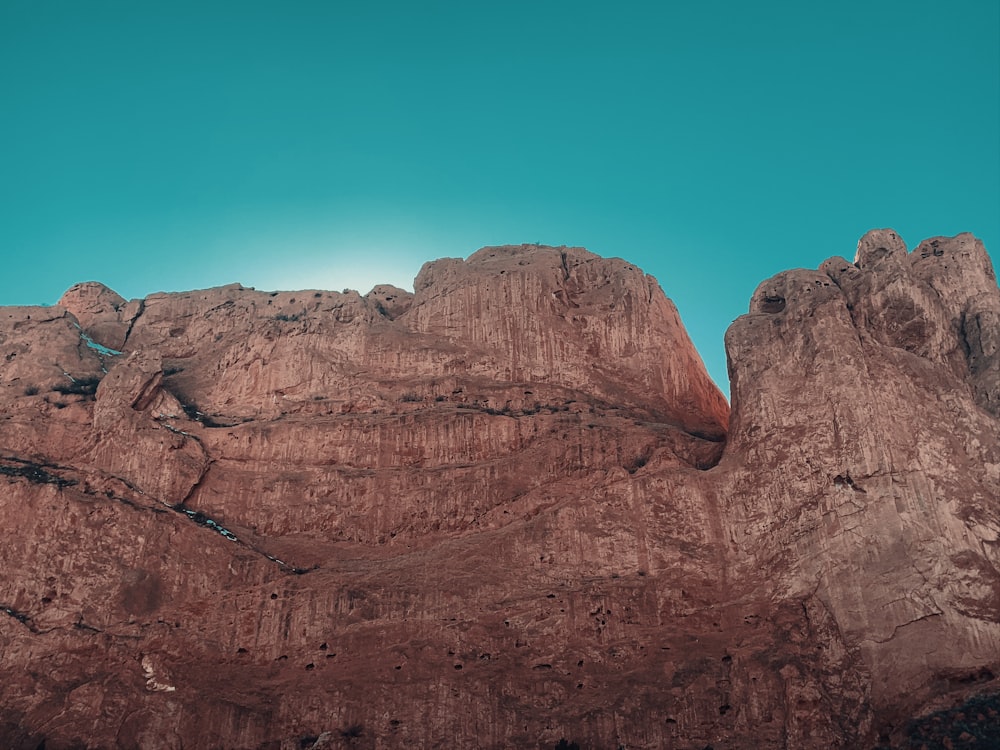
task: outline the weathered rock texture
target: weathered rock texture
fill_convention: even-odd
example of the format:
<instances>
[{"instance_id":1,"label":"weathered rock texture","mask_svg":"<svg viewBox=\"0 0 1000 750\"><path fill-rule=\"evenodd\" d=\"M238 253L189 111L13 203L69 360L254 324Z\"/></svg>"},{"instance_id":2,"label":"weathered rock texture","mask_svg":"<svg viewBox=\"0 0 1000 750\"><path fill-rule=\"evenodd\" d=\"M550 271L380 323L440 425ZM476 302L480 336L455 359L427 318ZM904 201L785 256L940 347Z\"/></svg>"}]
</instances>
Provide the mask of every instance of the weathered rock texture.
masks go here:
<instances>
[{"instance_id":1,"label":"weathered rock texture","mask_svg":"<svg viewBox=\"0 0 1000 750\"><path fill-rule=\"evenodd\" d=\"M553 747L562 740L593 748L848 748L902 741L907 719L1000 687L1000 296L986 252L971 235L929 240L909 254L895 233L881 229L863 237L854 263L832 258L818 271L790 271L764 283L726 336L734 391L731 416L656 282L628 263L570 248L500 247L424 265L411 292L381 285L365 296L318 291L265 293L234 286L128 302L97 283L77 284L54 308L0 308L0 517L6 536L0 551L0 745L13 748L111 748Z\"/></svg>"}]
</instances>

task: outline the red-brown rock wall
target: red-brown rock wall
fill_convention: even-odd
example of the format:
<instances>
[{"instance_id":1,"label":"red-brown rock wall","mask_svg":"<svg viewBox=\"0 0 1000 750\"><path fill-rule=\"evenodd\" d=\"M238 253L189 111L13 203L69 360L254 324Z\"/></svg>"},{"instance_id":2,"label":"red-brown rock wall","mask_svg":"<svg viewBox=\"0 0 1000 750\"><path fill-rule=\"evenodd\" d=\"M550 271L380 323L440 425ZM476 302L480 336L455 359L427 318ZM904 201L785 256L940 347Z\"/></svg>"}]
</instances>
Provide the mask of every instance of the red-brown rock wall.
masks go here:
<instances>
[{"instance_id":1,"label":"red-brown rock wall","mask_svg":"<svg viewBox=\"0 0 1000 750\"><path fill-rule=\"evenodd\" d=\"M996 608L996 511L1000 507L997 421L972 374L958 323L971 304L993 310L1000 300L984 251L966 236L932 241L939 255L909 254L891 229L866 234L853 265L839 258L826 261L823 272L791 271L763 283L753 297L750 314L735 322L727 335L733 378L733 415L729 449L720 469L732 469L730 505L733 544L749 567L767 570L779 591L815 593L832 612L849 647L860 649L871 668L874 705L919 703L958 673L974 674L985 665L995 672L1000 651L1000 609ZM969 263L973 270L958 272L953 267Z\"/></svg>"},{"instance_id":2,"label":"red-brown rock wall","mask_svg":"<svg viewBox=\"0 0 1000 750\"><path fill-rule=\"evenodd\" d=\"M929 240L910 253L891 229L863 237L854 264L834 257L818 271L791 271L763 283L727 335L734 412L708 379L673 307L653 280L630 264L572 248L502 247L424 265L411 293L386 285L370 292L259 292L238 286L125 301L97 283L74 286L57 307L0 309L0 519L8 539L0 551L0 658L9 677L0 689L0 737L12 748L104 748L555 747L561 738L584 747L849 748L899 740L908 717L977 691L996 690L1000 644L1000 448L996 415L1000 294L983 247L969 235Z\"/></svg>"}]
</instances>

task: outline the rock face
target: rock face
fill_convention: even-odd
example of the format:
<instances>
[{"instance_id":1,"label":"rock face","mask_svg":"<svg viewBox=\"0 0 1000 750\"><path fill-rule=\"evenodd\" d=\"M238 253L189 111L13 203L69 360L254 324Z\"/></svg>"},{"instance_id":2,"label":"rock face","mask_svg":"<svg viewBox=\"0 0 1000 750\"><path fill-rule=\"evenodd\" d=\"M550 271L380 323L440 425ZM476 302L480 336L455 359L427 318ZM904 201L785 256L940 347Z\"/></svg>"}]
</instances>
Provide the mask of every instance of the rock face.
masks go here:
<instances>
[{"instance_id":1,"label":"rock face","mask_svg":"<svg viewBox=\"0 0 1000 750\"><path fill-rule=\"evenodd\" d=\"M98 283L76 285L52 308L0 308L0 472L3 476L0 599L0 744L14 748L554 747L562 740L593 748L849 748L903 742L908 720L1000 686L1000 292L983 246L969 235L925 241L910 253L891 229L863 237L854 263L832 258L818 271L791 271L764 282L728 333L733 411L706 375L669 299L635 266L573 248L500 247L424 265L411 292L380 285L367 294L308 291L269 293L233 286L127 302Z\"/></svg>"},{"instance_id":2,"label":"rock face","mask_svg":"<svg viewBox=\"0 0 1000 750\"><path fill-rule=\"evenodd\" d=\"M892 230L877 230L862 238L853 264L839 257L826 261L819 272L790 271L767 281L753 295L750 314L737 320L726 334L734 392L730 441L720 469L729 473L727 515L732 536L750 570L767 571L767 586L778 596L800 595L817 601L832 616L849 651L863 658L880 735L955 683L993 681L1000 649L1000 433L997 416L997 326L1000 297L986 251L971 235L928 240L910 253Z\"/></svg>"}]
</instances>

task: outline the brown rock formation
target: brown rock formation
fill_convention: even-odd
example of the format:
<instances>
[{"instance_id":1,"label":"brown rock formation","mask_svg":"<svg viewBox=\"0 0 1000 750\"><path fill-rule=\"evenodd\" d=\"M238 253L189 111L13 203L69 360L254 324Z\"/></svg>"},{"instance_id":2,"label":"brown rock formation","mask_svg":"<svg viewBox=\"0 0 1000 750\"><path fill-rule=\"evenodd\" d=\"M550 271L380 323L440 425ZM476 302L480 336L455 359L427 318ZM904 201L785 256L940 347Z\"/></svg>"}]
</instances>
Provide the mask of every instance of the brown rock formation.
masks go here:
<instances>
[{"instance_id":1,"label":"brown rock formation","mask_svg":"<svg viewBox=\"0 0 1000 750\"><path fill-rule=\"evenodd\" d=\"M1000 438L996 410L996 326L970 340L969 321L996 320L1000 297L986 252L971 235L928 240L909 255L895 232L880 229L862 238L854 265L838 257L825 262L820 272L790 271L761 284L751 302L751 314L737 320L726 335L734 390L730 442L721 468L731 473L728 515L733 537L751 568L766 571L778 596L807 595L818 600L834 619L849 651L860 654L869 673L872 703L884 727L915 711L956 680L995 674L1000 648L1000 491ZM780 467L761 476L755 468Z\"/></svg>"},{"instance_id":2,"label":"brown rock formation","mask_svg":"<svg viewBox=\"0 0 1000 750\"><path fill-rule=\"evenodd\" d=\"M734 391L731 417L658 284L632 265L572 248L502 247L424 265L411 293L385 285L368 293L259 292L238 286L126 302L100 284L76 285L55 308L0 308L0 470L6 481L0 512L8 542L0 548L0 657L8 677L0 690L0 737L9 748L105 748L554 747L561 738L584 747L846 748L901 738L907 719L996 686L1000 660L1000 354L1000 294L983 246L969 235L926 241L910 255L894 232L882 229L862 238L855 263L833 258L818 272L792 271L765 282L726 336Z\"/></svg>"}]
</instances>

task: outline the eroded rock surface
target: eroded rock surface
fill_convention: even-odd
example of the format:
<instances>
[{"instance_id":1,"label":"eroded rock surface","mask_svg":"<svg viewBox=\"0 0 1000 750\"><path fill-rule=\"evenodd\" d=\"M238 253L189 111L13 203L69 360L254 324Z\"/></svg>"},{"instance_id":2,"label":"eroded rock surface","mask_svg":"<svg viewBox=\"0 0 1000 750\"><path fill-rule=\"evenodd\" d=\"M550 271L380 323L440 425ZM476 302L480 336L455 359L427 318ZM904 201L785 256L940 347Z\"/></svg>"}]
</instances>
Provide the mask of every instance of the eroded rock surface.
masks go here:
<instances>
[{"instance_id":1,"label":"eroded rock surface","mask_svg":"<svg viewBox=\"0 0 1000 750\"><path fill-rule=\"evenodd\" d=\"M626 262L571 248L510 245L425 264L410 293L384 284L369 292L258 292L238 285L127 302L100 284L77 284L55 308L0 308L0 473L3 481L0 595L0 734L6 747L285 748L379 747L554 747L563 739L583 747L848 748L900 740L908 718L998 687L1000 640L999 293L987 254L971 235L929 240L910 253L891 229L863 237L854 263L832 258L818 271L790 271L764 283L726 336L733 382L733 412L708 378L669 300L653 279Z\"/></svg>"},{"instance_id":2,"label":"eroded rock surface","mask_svg":"<svg viewBox=\"0 0 1000 750\"><path fill-rule=\"evenodd\" d=\"M864 654L879 734L891 734L891 728L955 682L993 680L1000 651L1000 444L995 396L996 356L991 344L968 345L968 320L994 320L1000 299L986 250L970 235L929 240L910 253L892 230L875 230L862 239L853 265L840 257L827 260L820 271L789 271L761 284L751 302L751 313L735 322L726 335L733 386L733 418L727 455L719 468L730 474L727 513L733 539L751 569L767 571L776 596L807 595L817 598L832 615L849 650Z\"/></svg>"}]
</instances>

